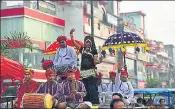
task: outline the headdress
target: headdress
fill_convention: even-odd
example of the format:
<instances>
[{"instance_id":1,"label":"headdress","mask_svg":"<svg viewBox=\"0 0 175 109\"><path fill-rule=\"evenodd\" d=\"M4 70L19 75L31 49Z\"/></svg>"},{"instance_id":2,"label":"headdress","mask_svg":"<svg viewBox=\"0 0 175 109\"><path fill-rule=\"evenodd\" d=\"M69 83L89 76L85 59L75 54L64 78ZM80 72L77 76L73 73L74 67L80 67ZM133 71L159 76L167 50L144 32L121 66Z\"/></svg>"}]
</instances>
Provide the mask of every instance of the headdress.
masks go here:
<instances>
[{"instance_id":1,"label":"headdress","mask_svg":"<svg viewBox=\"0 0 175 109\"><path fill-rule=\"evenodd\" d=\"M69 73L76 73L76 70L72 68L69 68L69 70L68 68L66 72Z\"/></svg>"},{"instance_id":2,"label":"headdress","mask_svg":"<svg viewBox=\"0 0 175 109\"><path fill-rule=\"evenodd\" d=\"M96 73L96 77L100 79L104 76L103 75L100 71L97 75Z\"/></svg>"},{"instance_id":3,"label":"headdress","mask_svg":"<svg viewBox=\"0 0 175 109\"><path fill-rule=\"evenodd\" d=\"M115 77L116 76L116 72L112 71L110 71L109 74L110 77Z\"/></svg>"},{"instance_id":4,"label":"headdress","mask_svg":"<svg viewBox=\"0 0 175 109\"><path fill-rule=\"evenodd\" d=\"M128 77L129 75L127 71L127 70L122 69L121 71L121 75L124 75Z\"/></svg>"},{"instance_id":5,"label":"headdress","mask_svg":"<svg viewBox=\"0 0 175 109\"><path fill-rule=\"evenodd\" d=\"M51 60L44 60L44 57L42 60L42 67L45 71L48 67L52 66L51 67L53 66L53 61Z\"/></svg>"},{"instance_id":6,"label":"headdress","mask_svg":"<svg viewBox=\"0 0 175 109\"><path fill-rule=\"evenodd\" d=\"M45 73L45 75L46 77L52 74L56 75L54 74L56 74L53 70L49 69L47 69Z\"/></svg>"},{"instance_id":7,"label":"headdress","mask_svg":"<svg viewBox=\"0 0 175 109\"><path fill-rule=\"evenodd\" d=\"M67 37L65 36L61 36L63 35L59 36L58 35L57 42L63 41L62 40L66 41L67 39Z\"/></svg>"},{"instance_id":8,"label":"headdress","mask_svg":"<svg viewBox=\"0 0 175 109\"><path fill-rule=\"evenodd\" d=\"M84 40L84 43L88 41L91 43L91 49L96 49L96 44L95 46L94 38L91 36L86 36Z\"/></svg>"},{"instance_id":9,"label":"headdress","mask_svg":"<svg viewBox=\"0 0 175 109\"><path fill-rule=\"evenodd\" d=\"M35 72L31 69L27 69L29 68L25 69L25 74L28 73L31 75L35 74L33 73Z\"/></svg>"}]
</instances>

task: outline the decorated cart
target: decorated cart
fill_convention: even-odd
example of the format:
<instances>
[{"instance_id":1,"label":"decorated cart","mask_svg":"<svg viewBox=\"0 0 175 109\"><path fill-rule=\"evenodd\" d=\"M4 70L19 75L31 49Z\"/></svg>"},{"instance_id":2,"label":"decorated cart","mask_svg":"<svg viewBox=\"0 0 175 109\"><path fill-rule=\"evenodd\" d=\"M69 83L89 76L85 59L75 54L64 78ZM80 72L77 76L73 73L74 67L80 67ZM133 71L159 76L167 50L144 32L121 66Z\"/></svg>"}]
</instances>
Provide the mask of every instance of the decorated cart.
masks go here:
<instances>
[{"instance_id":1,"label":"decorated cart","mask_svg":"<svg viewBox=\"0 0 175 109\"><path fill-rule=\"evenodd\" d=\"M1 88L2 88L0 93L1 95L1 99L2 101L2 96L5 91L11 86L14 85L17 91L18 99L19 97L18 102L18 106L20 106L20 104L22 96L22 90L21 88L17 88L17 83L16 85L15 80L18 80L20 83L21 86L23 83L24 73L24 69L23 65L15 61L9 59L2 56L1 57L1 61L0 63L1 71L0 75L1 79ZM9 79L12 81L6 86L4 86L4 80L7 80L5 79ZM9 97L5 98L8 99L8 98Z\"/></svg>"}]
</instances>

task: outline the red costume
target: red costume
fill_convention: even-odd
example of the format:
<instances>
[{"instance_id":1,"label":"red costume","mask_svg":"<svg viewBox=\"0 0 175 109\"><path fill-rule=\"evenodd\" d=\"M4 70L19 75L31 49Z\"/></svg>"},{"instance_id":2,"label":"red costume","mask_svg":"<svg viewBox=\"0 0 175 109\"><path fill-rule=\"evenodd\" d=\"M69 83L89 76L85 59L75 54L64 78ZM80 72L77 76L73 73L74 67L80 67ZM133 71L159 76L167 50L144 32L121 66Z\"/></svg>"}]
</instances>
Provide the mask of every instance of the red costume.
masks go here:
<instances>
[{"instance_id":1,"label":"red costume","mask_svg":"<svg viewBox=\"0 0 175 109\"><path fill-rule=\"evenodd\" d=\"M33 93L38 89L39 85L37 82L31 79L26 81L25 81L23 85L21 86L23 91L23 95L25 93ZM30 70L25 70L25 75L29 75L32 76L34 72L33 70L29 69Z\"/></svg>"}]
</instances>

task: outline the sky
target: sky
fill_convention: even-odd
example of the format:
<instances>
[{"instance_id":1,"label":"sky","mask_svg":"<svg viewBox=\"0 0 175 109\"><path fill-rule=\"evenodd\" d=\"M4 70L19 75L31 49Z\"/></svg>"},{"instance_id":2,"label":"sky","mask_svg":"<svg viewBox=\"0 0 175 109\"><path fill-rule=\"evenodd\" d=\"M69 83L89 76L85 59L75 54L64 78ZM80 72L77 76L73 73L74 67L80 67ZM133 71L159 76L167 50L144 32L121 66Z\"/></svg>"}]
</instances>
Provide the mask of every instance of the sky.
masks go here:
<instances>
[{"instance_id":1,"label":"sky","mask_svg":"<svg viewBox=\"0 0 175 109\"><path fill-rule=\"evenodd\" d=\"M165 44L174 44L175 47L175 12L173 12L175 9L175 1L122 1L120 5L120 11L123 12L141 11L145 13L146 15L145 20L145 24L147 35L148 38L151 39L161 41Z\"/></svg>"}]
</instances>

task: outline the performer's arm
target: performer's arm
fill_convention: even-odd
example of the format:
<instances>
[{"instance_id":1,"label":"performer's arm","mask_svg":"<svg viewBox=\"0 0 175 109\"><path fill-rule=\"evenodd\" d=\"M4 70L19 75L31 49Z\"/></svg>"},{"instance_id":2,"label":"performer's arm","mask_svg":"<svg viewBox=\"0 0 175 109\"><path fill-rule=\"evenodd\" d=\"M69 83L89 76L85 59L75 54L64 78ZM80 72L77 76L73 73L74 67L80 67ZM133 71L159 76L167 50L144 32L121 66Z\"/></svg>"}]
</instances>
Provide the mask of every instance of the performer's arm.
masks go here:
<instances>
[{"instance_id":1,"label":"performer's arm","mask_svg":"<svg viewBox=\"0 0 175 109\"><path fill-rule=\"evenodd\" d=\"M61 98L59 97L63 94L61 94L62 88L62 84L61 83L57 83L57 87L56 92L54 96L54 98L58 98L56 99Z\"/></svg>"},{"instance_id":2,"label":"performer's arm","mask_svg":"<svg viewBox=\"0 0 175 109\"><path fill-rule=\"evenodd\" d=\"M77 66L77 56L75 51L71 46L71 52L73 64L76 68Z\"/></svg>"},{"instance_id":3,"label":"performer's arm","mask_svg":"<svg viewBox=\"0 0 175 109\"><path fill-rule=\"evenodd\" d=\"M111 88L112 90L112 84L110 83L107 88L108 93L109 92L112 92Z\"/></svg>"},{"instance_id":4,"label":"performer's arm","mask_svg":"<svg viewBox=\"0 0 175 109\"><path fill-rule=\"evenodd\" d=\"M128 98L133 98L134 96L134 89L131 83L129 82L128 82L130 93L129 92Z\"/></svg>"},{"instance_id":5,"label":"performer's arm","mask_svg":"<svg viewBox=\"0 0 175 109\"><path fill-rule=\"evenodd\" d=\"M36 93L42 93L43 85L42 83L36 91Z\"/></svg>"},{"instance_id":6,"label":"performer's arm","mask_svg":"<svg viewBox=\"0 0 175 109\"><path fill-rule=\"evenodd\" d=\"M77 49L80 50L81 46L82 45L77 44L74 39L74 33L75 29L71 29L70 34L70 35L72 42Z\"/></svg>"},{"instance_id":7,"label":"performer's arm","mask_svg":"<svg viewBox=\"0 0 175 109\"><path fill-rule=\"evenodd\" d=\"M34 82L34 84L32 92L37 92L35 91L39 88L39 84L36 82Z\"/></svg>"},{"instance_id":8,"label":"performer's arm","mask_svg":"<svg viewBox=\"0 0 175 109\"><path fill-rule=\"evenodd\" d=\"M58 57L58 51L57 49L56 54L54 58L53 64L56 65L57 65Z\"/></svg>"},{"instance_id":9,"label":"performer's arm","mask_svg":"<svg viewBox=\"0 0 175 109\"><path fill-rule=\"evenodd\" d=\"M80 90L82 91L78 92L77 91L77 95L81 97L82 98L86 96L86 89L83 83L78 84L80 85Z\"/></svg>"},{"instance_id":10,"label":"performer's arm","mask_svg":"<svg viewBox=\"0 0 175 109\"><path fill-rule=\"evenodd\" d=\"M93 48L92 53L94 56L94 63L96 64L100 64L102 62L102 58L100 58L102 57L98 58L98 54L96 49L94 49Z\"/></svg>"}]
</instances>

